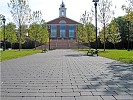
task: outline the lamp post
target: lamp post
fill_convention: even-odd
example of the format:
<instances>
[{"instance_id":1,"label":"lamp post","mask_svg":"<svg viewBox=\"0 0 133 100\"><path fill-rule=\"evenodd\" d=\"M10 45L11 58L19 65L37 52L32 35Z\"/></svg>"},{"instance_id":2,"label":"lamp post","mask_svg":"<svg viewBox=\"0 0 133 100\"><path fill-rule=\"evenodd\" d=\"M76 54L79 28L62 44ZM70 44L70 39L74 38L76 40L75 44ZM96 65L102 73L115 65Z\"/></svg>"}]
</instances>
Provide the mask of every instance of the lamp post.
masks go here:
<instances>
[{"instance_id":1,"label":"lamp post","mask_svg":"<svg viewBox=\"0 0 133 100\"><path fill-rule=\"evenodd\" d=\"M98 57L98 51L97 50L98 46L97 35L97 2L99 2L99 0L94 0L91 2L94 2L95 10L95 24L96 30L95 28L96 34L96 53Z\"/></svg>"},{"instance_id":2,"label":"lamp post","mask_svg":"<svg viewBox=\"0 0 133 100\"><path fill-rule=\"evenodd\" d=\"M5 34L5 24L6 20L4 16L2 20L4 24L4 42L3 51L5 51L6 47Z\"/></svg>"},{"instance_id":3,"label":"lamp post","mask_svg":"<svg viewBox=\"0 0 133 100\"><path fill-rule=\"evenodd\" d=\"M49 36L49 51L50 49L50 33L51 35L50 31L51 27L49 24L48 28Z\"/></svg>"},{"instance_id":4,"label":"lamp post","mask_svg":"<svg viewBox=\"0 0 133 100\"><path fill-rule=\"evenodd\" d=\"M128 27L128 51L130 51L129 48L129 34L130 28L129 30L130 26L130 21L127 21Z\"/></svg>"}]
</instances>

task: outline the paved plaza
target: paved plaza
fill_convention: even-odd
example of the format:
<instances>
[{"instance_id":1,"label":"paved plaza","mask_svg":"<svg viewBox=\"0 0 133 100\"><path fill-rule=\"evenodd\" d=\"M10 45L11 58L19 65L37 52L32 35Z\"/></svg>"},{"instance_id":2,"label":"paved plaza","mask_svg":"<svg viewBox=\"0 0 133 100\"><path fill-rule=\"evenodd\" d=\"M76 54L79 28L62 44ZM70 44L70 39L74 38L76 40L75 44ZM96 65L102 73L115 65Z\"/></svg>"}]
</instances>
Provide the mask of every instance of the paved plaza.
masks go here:
<instances>
[{"instance_id":1,"label":"paved plaza","mask_svg":"<svg viewBox=\"0 0 133 100\"><path fill-rule=\"evenodd\" d=\"M1 100L133 100L133 65L127 64L113 60L101 57L93 56L86 56L86 54L81 52L76 51L67 49L65 50L61 49L63 50L57 50L49 51L46 53L40 53L33 55L20 58L6 61L1 63Z\"/></svg>"}]
</instances>

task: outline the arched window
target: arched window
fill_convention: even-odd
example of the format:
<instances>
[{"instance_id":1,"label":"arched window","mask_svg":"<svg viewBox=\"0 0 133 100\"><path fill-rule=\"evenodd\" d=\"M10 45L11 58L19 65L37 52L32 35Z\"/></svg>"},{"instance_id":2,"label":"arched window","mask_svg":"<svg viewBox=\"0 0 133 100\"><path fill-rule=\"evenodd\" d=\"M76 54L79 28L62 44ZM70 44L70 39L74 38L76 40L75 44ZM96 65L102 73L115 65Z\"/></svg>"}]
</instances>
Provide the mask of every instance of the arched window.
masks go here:
<instances>
[{"instance_id":1,"label":"arched window","mask_svg":"<svg viewBox=\"0 0 133 100\"><path fill-rule=\"evenodd\" d=\"M62 20L58 23L62 24L66 24L66 21Z\"/></svg>"},{"instance_id":2,"label":"arched window","mask_svg":"<svg viewBox=\"0 0 133 100\"><path fill-rule=\"evenodd\" d=\"M62 9L61 15L64 16L64 11Z\"/></svg>"}]
</instances>

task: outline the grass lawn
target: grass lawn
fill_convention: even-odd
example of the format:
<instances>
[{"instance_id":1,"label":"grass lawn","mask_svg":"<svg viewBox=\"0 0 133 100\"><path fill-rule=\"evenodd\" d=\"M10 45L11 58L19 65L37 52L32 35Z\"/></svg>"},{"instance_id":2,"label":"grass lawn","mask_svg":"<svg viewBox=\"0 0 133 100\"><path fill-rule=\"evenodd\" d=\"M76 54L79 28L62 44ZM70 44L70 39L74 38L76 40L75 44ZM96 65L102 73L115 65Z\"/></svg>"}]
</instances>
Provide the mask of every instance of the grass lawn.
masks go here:
<instances>
[{"instance_id":1,"label":"grass lawn","mask_svg":"<svg viewBox=\"0 0 133 100\"><path fill-rule=\"evenodd\" d=\"M125 50L112 50L114 49L110 50L106 50L104 53L102 49L100 49L99 53L99 57L100 56L112 59L124 62L128 63L133 64L133 50L129 51ZM87 50L83 49L85 50L81 50L79 51L83 51L87 53Z\"/></svg>"},{"instance_id":2,"label":"grass lawn","mask_svg":"<svg viewBox=\"0 0 133 100\"><path fill-rule=\"evenodd\" d=\"M21 57L34 54L39 53L42 51L40 50L26 49L24 49L20 51L16 50L12 50L0 51L1 52L0 57L0 61L4 61L7 60Z\"/></svg>"}]
</instances>

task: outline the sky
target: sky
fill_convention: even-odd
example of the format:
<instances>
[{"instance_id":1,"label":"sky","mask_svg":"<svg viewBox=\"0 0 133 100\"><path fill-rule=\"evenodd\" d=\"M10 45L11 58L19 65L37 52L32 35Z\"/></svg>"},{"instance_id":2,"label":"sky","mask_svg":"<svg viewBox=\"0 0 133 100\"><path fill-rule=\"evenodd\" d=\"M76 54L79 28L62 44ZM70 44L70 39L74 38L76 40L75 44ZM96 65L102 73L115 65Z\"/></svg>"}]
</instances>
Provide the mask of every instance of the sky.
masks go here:
<instances>
[{"instance_id":1,"label":"sky","mask_svg":"<svg viewBox=\"0 0 133 100\"><path fill-rule=\"evenodd\" d=\"M56 18L59 17L59 9L60 5L62 2L62 0L28 0L29 4L30 7L32 11L36 11L41 10L43 18L46 22ZM90 10L94 4L92 1L93 0L63 0L66 8L67 8L66 15L67 17L79 22L82 14L86 11L90 11ZM8 7L7 3L11 2L9 1L11 0L0 0L0 14L2 14L6 16L4 17L8 20L6 21L9 22L13 21L11 16L10 9ZM125 14L123 10L122 12L121 6L126 3L124 2L127 0L112 0L113 4L113 5L117 7L115 10L115 17L122 16Z\"/></svg>"}]
</instances>

